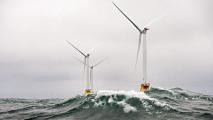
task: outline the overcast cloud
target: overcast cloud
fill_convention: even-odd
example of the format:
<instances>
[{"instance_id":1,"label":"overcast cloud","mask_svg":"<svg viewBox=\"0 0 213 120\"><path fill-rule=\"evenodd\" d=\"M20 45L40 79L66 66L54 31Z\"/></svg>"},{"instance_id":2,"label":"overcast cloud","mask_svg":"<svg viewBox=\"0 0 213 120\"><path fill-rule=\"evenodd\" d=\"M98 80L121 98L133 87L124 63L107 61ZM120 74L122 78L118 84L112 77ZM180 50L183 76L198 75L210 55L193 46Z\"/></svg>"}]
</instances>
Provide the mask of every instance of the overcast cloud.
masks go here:
<instances>
[{"instance_id":1,"label":"overcast cloud","mask_svg":"<svg viewBox=\"0 0 213 120\"><path fill-rule=\"evenodd\" d=\"M138 38L138 32L119 12L113 5L111 0L0 0L0 97L37 98L59 98L70 97L83 92L85 86L85 82L82 78L83 66L72 57L75 56L82 59L82 56L67 44L64 40L68 40L77 46L83 51L88 52L91 48L96 47L91 57L91 62L94 63L107 55L108 60L96 68L94 72L94 84L95 90L107 89L120 90L139 90L139 85L141 82L141 70L142 64L138 64L137 71L134 71L134 67ZM166 14L166 16L150 26L147 36L148 60L148 78L153 86L165 88L179 87L201 93L213 95L213 13L212 0L151 0L116 0L115 2L138 26L142 27L155 17ZM140 61L142 60L140 55Z\"/></svg>"}]
</instances>

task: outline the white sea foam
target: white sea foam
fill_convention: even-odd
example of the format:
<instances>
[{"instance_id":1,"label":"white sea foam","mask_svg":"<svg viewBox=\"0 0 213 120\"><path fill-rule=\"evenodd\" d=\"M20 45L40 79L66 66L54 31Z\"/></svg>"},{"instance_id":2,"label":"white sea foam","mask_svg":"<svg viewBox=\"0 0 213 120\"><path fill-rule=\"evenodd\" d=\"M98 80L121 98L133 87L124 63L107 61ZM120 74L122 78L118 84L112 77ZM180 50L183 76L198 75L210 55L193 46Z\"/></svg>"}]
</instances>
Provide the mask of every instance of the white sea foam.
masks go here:
<instances>
[{"instance_id":1,"label":"white sea foam","mask_svg":"<svg viewBox=\"0 0 213 120\"><path fill-rule=\"evenodd\" d=\"M103 96L108 96L110 97L107 102L110 103L116 103L122 107L123 107L123 111L126 113L132 112L136 112L137 110L138 109L134 107L127 103L126 101L131 98L136 98L140 99L146 110L149 111L152 107L152 105L151 105L146 101L143 100L148 100L153 101L151 102L157 106L159 106L167 109L171 107L164 102L158 101L157 99L149 97L147 94L141 92L137 92L132 90L133 91L126 91L120 90L122 91L105 90L101 90L97 92L95 99L97 99ZM113 100L112 95L123 95L126 97L121 101L114 101L114 98ZM95 106L98 106L106 104L102 101L97 101L95 104Z\"/></svg>"},{"instance_id":2,"label":"white sea foam","mask_svg":"<svg viewBox=\"0 0 213 120\"><path fill-rule=\"evenodd\" d=\"M133 90L129 91L122 91L124 90L119 91L107 90L101 90L97 92L97 94L96 98L98 98L102 96L106 96L117 95L124 95L128 98L137 97L135 98L148 99L153 99L151 98L147 95L146 94L141 92L137 92Z\"/></svg>"},{"instance_id":3,"label":"white sea foam","mask_svg":"<svg viewBox=\"0 0 213 120\"><path fill-rule=\"evenodd\" d=\"M122 106L125 113L134 112L138 111L137 110L136 108L128 104L124 101L121 101L116 103Z\"/></svg>"}]
</instances>

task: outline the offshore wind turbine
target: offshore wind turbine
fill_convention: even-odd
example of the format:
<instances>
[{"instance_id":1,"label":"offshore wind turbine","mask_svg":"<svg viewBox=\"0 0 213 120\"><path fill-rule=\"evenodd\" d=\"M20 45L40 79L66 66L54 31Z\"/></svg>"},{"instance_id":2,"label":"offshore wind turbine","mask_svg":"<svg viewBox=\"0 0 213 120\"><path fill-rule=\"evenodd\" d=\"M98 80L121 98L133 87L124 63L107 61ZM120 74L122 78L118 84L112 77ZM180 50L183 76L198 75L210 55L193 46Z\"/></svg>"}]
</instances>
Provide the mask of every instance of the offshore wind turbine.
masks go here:
<instances>
[{"instance_id":1,"label":"offshore wind turbine","mask_svg":"<svg viewBox=\"0 0 213 120\"><path fill-rule=\"evenodd\" d=\"M150 85L150 83L147 83L147 52L146 37L147 31L150 29L146 26L150 25L149 26L159 19L160 17L157 18L148 23L147 25L142 28L144 29L139 28L124 12L113 2L114 6L118 9L127 20L138 30L139 34L139 40L138 42L137 53L135 67L135 69L138 61L138 60L141 44L141 39L143 34L143 54L142 52L143 60L143 77L142 79L144 83L142 83L140 87L140 91L144 92L144 91L149 89Z\"/></svg>"},{"instance_id":2,"label":"offshore wind turbine","mask_svg":"<svg viewBox=\"0 0 213 120\"><path fill-rule=\"evenodd\" d=\"M106 60L106 58L105 58L101 60L95 64L91 66L87 65L82 61L79 59L75 57L74 58L84 65L88 66L90 69L90 74L89 85L89 89L92 91L90 93L94 92L93 87L93 74L94 68Z\"/></svg>"},{"instance_id":3,"label":"offshore wind turbine","mask_svg":"<svg viewBox=\"0 0 213 120\"><path fill-rule=\"evenodd\" d=\"M85 68L87 68L86 75L86 86L85 93L88 94L92 92L90 88L90 73L89 62L90 52L86 53L84 53L80 50L74 45L70 42L68 41L66 42L69 44L76 50L84 57L84 62L83 60L84 66L84 75L85 73Z\"/></svg>"},{"instance_id":4,"label":"offshore wind turbine","mask_svg":"<svg viewBox=\"0 0 213 120\"><path fill-rule=\"evenodd\" d=\"M91 88L93 91L93 74L94 68L106 60L106 58L105 58L101 60L95 64L91 66L90 67L90 78Z\"/></svg>"}]
</instances>

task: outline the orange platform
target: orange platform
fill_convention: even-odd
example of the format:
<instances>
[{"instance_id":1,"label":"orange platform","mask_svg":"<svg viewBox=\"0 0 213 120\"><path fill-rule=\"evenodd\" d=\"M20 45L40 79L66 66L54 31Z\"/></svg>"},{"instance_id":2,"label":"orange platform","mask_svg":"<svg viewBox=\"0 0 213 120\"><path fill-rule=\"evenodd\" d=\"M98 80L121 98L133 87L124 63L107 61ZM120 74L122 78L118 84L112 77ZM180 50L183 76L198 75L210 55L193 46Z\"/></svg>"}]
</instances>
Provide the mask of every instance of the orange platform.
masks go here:
<instances>
[{"instance_id":1,"label":"orange platform","mask_svg":"<svg viewBox=\"0 0 213 120\"><path fill-rule=\"evenodd\" d=\"M84 93L85 91L85 94L91 94L92 92L92 90L90 89L85 89Z\"/></svg>"},{"instance_id":2,"label":"orange platform","mask_svg":"<svg viewBox=\"0 0 213 120\"><path fill-rule=\"evenodd\" d=\"M140 87L140 91L143 92L147 91L147 89L148 91L150 87L150 83L142 83Z\"/></svg>"}]
</instances>

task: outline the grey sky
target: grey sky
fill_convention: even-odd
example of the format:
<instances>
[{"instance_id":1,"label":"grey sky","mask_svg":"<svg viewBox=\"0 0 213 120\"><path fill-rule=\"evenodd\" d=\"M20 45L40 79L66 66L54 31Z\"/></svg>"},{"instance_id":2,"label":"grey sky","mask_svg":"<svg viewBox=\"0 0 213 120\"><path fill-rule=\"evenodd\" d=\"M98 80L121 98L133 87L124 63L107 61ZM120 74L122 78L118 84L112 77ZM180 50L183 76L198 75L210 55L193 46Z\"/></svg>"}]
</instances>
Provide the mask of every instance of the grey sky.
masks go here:
<instances>
[{"instance_id":1,"label":"grey sky","mask_svg":"<svg viewBox=\"0 0 213 120\"><path fill-rule=\"evenodd\" d=\"M91 48L96 47L91 59L93 63L106 56L110 58L94 70L94 86L96 90L106 89L121 90L138 90L141 82L141 64L139 64L136 72L134 72L134 67L138 38L138 32L119 12L112 4L111 0L11 0L0 0L0 97L39 98L64 97L69 97L82 93L85 86L85 82L82 78L82 74L83 66L71 56L82 57L64 41L68 40L87 53ZM213 94L213 20L213 4L212 0L133 0L116 0L115 3L134 21L141 27L154 18L161 15L166 14L164 18L153 24L147 34L148 60L148 78L153 86L166 88L179 87L197 92L208 94Z\"/></svg>"}]
</instances>

